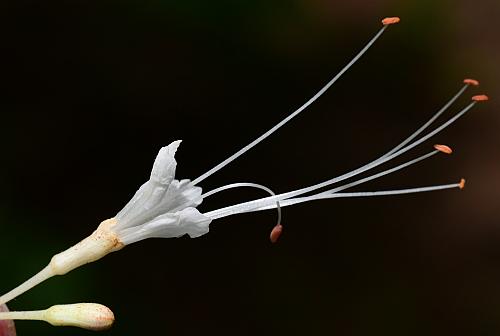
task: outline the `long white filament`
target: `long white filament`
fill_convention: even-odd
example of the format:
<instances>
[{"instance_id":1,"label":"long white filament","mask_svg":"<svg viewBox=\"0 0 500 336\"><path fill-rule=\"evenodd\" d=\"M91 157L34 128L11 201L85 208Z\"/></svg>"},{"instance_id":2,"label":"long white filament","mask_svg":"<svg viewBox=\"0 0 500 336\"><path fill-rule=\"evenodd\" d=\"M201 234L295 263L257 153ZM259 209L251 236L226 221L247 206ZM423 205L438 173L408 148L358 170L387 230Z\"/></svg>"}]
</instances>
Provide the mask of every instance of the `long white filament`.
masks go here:
<instances>
[{"instance_id":1,"label":"long white filament","mask_svg":"<svg viewBox=\"0 0 500 336\"><path fill-rule=\"evenodd\" d=\"M388 156L384 156L348 173L339 176L315 185L287 193L281 194L284 198L288 198L296 196L316 190L352 177L382 164L399 156L427 140L449 126L462 116L474 106L477 103L474 101L442 125L426 135L403 148ZM276 195L277 199L280 195Z\"/></svg>"},{"instance_id":2,"label":"long white filament","mask_svg":"<svg viewBox=\"0 0 500 336\"><path fill-rule=\"evenodd\" d=\"M216 166L194 180L192 181L193 185L199 184L202 181L239 157L272 134L296 116L304 110L321 96L353 65L357 62L376 41L381 36L388 26L385 25L349 63L336 75L321 89L311 98L308 101L295 111L262 135Z\"/></svg>"},{"instance_id":3,"label":"long white filament","mask_svg":"<svg viewBox=\"0 0 500 336\"><path fill-rule=\"evenodd\" d=\"M403 169L440 153L439 149L433 151L395 167L378 173L358 180L326 191L318 194L318 195L322 195L334 193L347 189L378 178L382 177L395 172L399 170Z\"/></svg>"},{"instance_id":4,"label":"long white filament","mask_svg":"<svg viewBox=\"0 0 500 336\"><path fill-rule=\"evenodd\" d=\"M287 199L307 193L316 190L352 177L384 163L406 152L440 132L458 119L470 110L476 103L475 100L453 117L439 127L414 142L386 157L381 157L361 167L350 172L312 186L285 193L274 196L247 202L227 207L206 213L204 214L211 218L219 218L242 212L247 212L270 204L269 202L273 203L277 200L282 200Z\"/></svg>"},{"instance_id":5,"label":"long white filament","mask_svg":"<svg viewBox=\"0 0 500 336\"><path fill-rule=\"evenodd\" d=\"M52 269L48 266L47 266L34 276L27 280L17 287L5 294L0 297L0 305L8 302L14 298L27 291L39 284L55 275Z\"/></svg>"},{"instance_id":6,"label":"long white filament","mask_svg":"<svg viewBox=\"0 0 500 336\"><path fill-rule=\"evenodd\" d=\"M312 201L336 198L357 197L387 196L392 195L397 195L415 193L427 192L434 191L457 188L461 188L461 183L455 183L453 184L449 184L425 187L421 187L405 189L393 190L366 192L339 193L325 194L320 194L306 197L294 198L285 200L280 203L281 207L285 207L301 203ZM254 212L266 210L270 209L274 209L273 205L264 207L253 209L247 212ZM225 216L221 216L216 218L226 217Z\"/></svg>"},{"instance_id":7,"label":"long white filament","mask_svg":"<svg viewBox=\"0 0 500 336\"><path fill-rule=\"evenodd\" d=\"M223 186L212 190L200 196L204 199L219 192L230 189L244 187L250 187L260 189L265 191L274 196L276 195L272 190L267 187L266 186L254 183L247 183L244 182L240 183L236 183ZM278 213L277 220L277 224L275 225L279 225L281 224L282 214L280 203L281 202L277 201L276 200L274 208L276 208Z\"/></svg>"},{"instance_id":8,"label":"long white filament","mask_svg":"<svg viewBox=\"0 0 500 336\"><path fill-rule=\"evenodd\" d=\"M429 158L439 153L439 150L435 150L426 154L402 164L378 173L358 180L353 182L347 183L341 186L307 197L307 199L314 197L320 198L324 196L330 195L367 182L387 175L408 167L419 162ZM302 198L291 198L286 200L282 202L282 204L286 203L287 206L304 202L306 198L304 197ZM253 211L257 211L275 208L271 205L266 206L251 210Z\"/></svg>"},{"instance_id":9,"label":"long white filament","mask_svg":"<svg viewBox=\"0 0 500 336\"><path fill-rule=\"evenodd\" d=\"M322 195L318 195L307 197L300 198L300 203L310 201L325 199L337 198L354 197L363 197L382 196L397 195L415 193L435 191L456 188L461 188L461 183L455 183L453 184L439 185L435 186L412 188L407 189L391 190L384 191L366 192L338 193ZM296 202L291 202L299 199L293 199L291 200L287 200L281 203L282 208L283 207L291 205L298 203Z\"/></svg>"}]
</instances>

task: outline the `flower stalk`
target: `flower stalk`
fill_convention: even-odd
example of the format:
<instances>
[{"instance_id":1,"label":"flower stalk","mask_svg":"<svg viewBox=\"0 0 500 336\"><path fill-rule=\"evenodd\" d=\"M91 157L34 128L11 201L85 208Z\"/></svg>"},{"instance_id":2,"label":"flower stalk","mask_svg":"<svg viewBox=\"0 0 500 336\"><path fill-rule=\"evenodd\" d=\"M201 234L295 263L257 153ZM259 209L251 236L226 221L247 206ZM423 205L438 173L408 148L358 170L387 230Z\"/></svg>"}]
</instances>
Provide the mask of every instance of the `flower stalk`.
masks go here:
<instances>
[{"instance_id":1,"label":"flower stalk","mask_svg":"<svg viewBox=\"0 0 500 336\"><path fill-rule=\"evenodd\" d=\"M124 244L120 242L116 234L110 228L116 224L116 219L109 219L102 222L97 229L91 235L67 250L53 256L49 264L34 276L11 291L0 297L0 304L5 303L34 287L44 281L56 275L63 275L83 265L97 260L112 252L116 251L124 247Z\"/></svg>"}]
</instances>

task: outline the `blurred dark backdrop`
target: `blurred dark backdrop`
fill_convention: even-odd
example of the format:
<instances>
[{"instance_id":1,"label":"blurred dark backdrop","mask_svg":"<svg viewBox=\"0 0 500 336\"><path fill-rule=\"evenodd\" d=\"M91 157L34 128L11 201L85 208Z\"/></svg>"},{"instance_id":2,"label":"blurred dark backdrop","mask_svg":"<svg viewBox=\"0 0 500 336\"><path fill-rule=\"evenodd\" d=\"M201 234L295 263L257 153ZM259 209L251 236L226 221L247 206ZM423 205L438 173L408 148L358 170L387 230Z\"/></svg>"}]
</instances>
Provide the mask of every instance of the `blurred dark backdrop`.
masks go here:
<instances>
[{"instance_id":1,"label":"blurred dark backdrop","mask_svg":"<svg viewBox=\"0 0 500 336\"><path fill-rule=\"evenodd\" d=\"M401 15L402 24L390 28L370 52L324 97L282 130L234 163L202 183L205 190L236 181L256 181L280 192L310 185L360 166L393 146L417 128L459 88L464 77L478 78L482 85L467 92L455 109L465 105L472 94L487 92L493 100L476 108L458 123L401 160L427 152L433 143L447 143L456 150L450 158L442 156L357 189L376 190L451 183L467 177L467 189L387 198L345 199L304 204L284 210L285 231L279 244L272 246L267 239L276 217L272 211L215 220L209 234L197 239L160 239L143 241L62 277L52 279L10 303L10 309L38 309L61 303L100 302L112 308L118 320L108 335L497 335L500 331L500 177L498 96L500 85L500 3L496 0L467 1L325 0L269 1L17 1L0 3L2 63L0 76L2 123L0 134L2 146L0 217L1 292L5 292L41 269L52 256L91 233L101 220L114 216L147 178L158 149L176 139L184 139L177 156L179 178L195 178L262 133L306 101L348 61L380 27L381 17ZM70 328L55 328L39 322L18 322L18 335L89 335L93 333ZM234 190L213 197L199 208L204 211L265 195L251 190Z\"/></svg>"}]
</instances>

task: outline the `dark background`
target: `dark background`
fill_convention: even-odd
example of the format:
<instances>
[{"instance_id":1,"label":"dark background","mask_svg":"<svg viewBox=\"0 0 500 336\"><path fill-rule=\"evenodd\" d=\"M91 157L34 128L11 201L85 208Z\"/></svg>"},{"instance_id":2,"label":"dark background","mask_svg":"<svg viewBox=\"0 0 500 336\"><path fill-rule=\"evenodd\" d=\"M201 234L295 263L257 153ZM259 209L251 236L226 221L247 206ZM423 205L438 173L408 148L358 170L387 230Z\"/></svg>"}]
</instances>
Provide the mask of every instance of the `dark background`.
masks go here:
<instances>
[{"instance_id":1,"label":"dark background","mask_svg":"<svg viewBox=\"0 0 500 336\"><path fill-rule=\"evenodd\" d=\"M446 143L456 150L450 158L442 156L357 189L378 190L457 182L462 176L468 179L467 189L383 198L341 199L304 204L284 209L284 233L278 245L271 245L267 238L276 218L274 211L240 215L212 222L210 233L198 239L156 239L137 243L100 261L44 283L8 304L12 310L40 309L59 303L98 302L111 307L118 321L108 335L497 335L500 331L500 159L499 154L500 4L497 0L461 1L308 0L284 1L17 1L0 3L1 53L1 188L0 211L1 243L1 291L9 290L45 266L50 257L90 234L103 219L114 216L147 178L158 149L176 139L184 140L178 152L178 178L195 178L264 132L308 99L346 63L380 27L380 18L401 15L402 23L389 29L369 53L317 103L251 152L202 183L205 191L232 182L253 181L281 192L313 184L362 165L391 148L426 121L459 88L464 77L478 78L482 86L469 90L454 110L466 105L472 94L487 92L493 100L478 107L451 128L403 157L398 163L428 151L433 143ZM17 322L19 335L89 335L93 332L69 328L55 328L40 322ZM202 212L264 195L258 191L240 189L223 193L199 206Z\"/></svg>"}]
</instances>

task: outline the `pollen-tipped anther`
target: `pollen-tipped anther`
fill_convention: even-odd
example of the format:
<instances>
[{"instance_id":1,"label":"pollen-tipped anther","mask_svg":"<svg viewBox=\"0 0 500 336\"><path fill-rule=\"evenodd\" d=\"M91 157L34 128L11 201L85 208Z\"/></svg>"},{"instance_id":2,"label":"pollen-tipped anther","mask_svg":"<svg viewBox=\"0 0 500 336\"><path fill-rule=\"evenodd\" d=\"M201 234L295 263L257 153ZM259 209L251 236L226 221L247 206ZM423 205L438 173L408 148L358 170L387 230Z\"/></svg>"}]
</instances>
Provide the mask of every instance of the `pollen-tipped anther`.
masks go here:
<instances>
[{"instance_id":1,"label":"pollen-tipped anther","mask_svg":"<svg viewBox=\"0 0 500 336\"><path fill-rule=\"evenodd\" d=\"M463 82L465 84L476 86L477 86L479 85L479 81L478 81L474 79L466 78L468 79L464 79Z\"/></svg>"},{"instance_id":2,"label":"pollen-tipped anther","mask_svg":"<svg viewBox=\"0 0 500 336\"><path fill-rule=\"evenodd\" d=\"M433 146L435 149L446 154L452 154L452 149L448 146L440 144L437 144Z\"/></svg>"},{"instance_id":3,"label":"pollen-tipped anther","mask_svg":"<svg viewBox=\"0 0 500 336\"><path fill-rule=\"evenodd\" d=\"M462 178L459 183L459 187L462 191L463 190L465 186L465 182L466 182L464 178Z\"/></svg>"},{"instance_id":4,"label":"pollen-tipped anther","mask_svg":"<svg viewBox=\"0 0 500 336\"><path fill-rule=\"evenodd\" d=\"M400 22L400 18L398 17L387 17L382 20L382 24L386 26L389 25L395 24Z\"/></svg>"},{"instance_id":5,"label":"pollen-tipped anther","mask_svg":"<svg viewBox=\"0 0 500 336\"><path fill-rule=\"evenodd\" d=\"M483 95L476 95L472 97L472 100L477 102L488 101L489 99L490 98L486 95L482 94Z\"/></svg>"},{"instance_id":6,"label":"pollen-tipped anther","mask_svg":"<svg viewBox=\"0 0 500 336\"><path fill-rule=\"evenodd\" d=\"M270 240L272 243L276 243L281 235L283 230L283 228L281 224L277 224L272 230L270 234Z\"/></svg>"}]
</instances>

